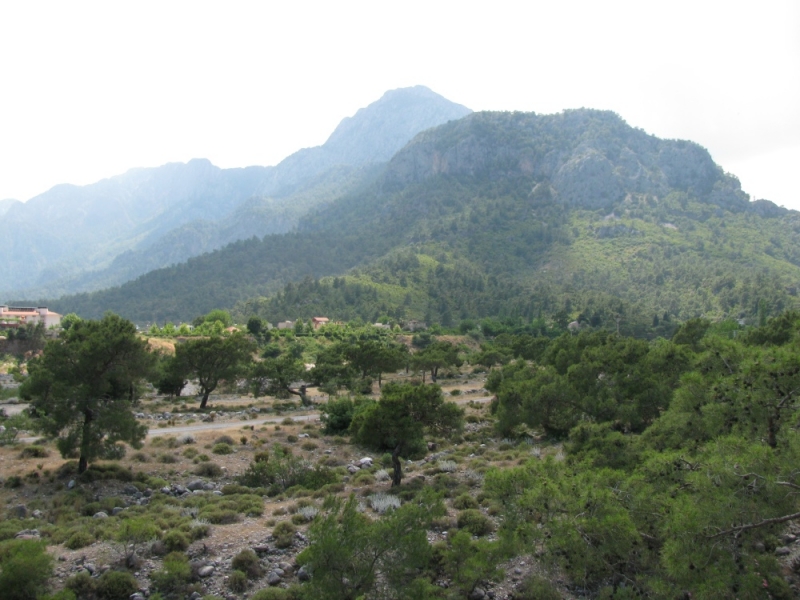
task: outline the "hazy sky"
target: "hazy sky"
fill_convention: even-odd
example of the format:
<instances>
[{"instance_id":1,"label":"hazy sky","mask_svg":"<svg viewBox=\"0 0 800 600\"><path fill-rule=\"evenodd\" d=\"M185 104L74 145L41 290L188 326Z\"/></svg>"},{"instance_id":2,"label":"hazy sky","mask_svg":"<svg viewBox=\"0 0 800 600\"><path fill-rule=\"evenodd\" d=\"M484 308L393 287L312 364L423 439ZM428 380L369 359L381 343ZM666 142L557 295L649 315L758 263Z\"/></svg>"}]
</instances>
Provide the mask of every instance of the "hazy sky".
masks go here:
<instances>
[{"instance_id":1,"label":"hazy sky","mask_svg":"<svg viewBox=\"0 0 800 600\"><path fill-rule=\"evenodd\" d=\"M341 119L380 97L386 90L420 84L475 110L515 110L551 113L567 108L588 107L614 110L630 124L660 137L692 139L708 148L716 161L739 177L746 192L800 210L800 3L796 1L544 2L447 2L435 0L391 2L180 2L132 2L3 2L0 6L0 197L25 200L61 182L84 184L134 168L205 157L220 167L275 164L299 148L322 144Z\"/></svg>"}]
</instances>

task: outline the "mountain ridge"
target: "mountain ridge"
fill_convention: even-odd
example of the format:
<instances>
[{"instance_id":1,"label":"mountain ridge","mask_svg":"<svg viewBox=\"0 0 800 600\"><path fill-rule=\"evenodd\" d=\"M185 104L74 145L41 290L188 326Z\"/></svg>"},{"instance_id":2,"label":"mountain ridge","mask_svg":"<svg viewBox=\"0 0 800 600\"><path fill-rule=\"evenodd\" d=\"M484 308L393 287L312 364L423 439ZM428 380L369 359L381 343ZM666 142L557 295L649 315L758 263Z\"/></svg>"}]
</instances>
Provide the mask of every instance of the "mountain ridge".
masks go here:
<instances>
[{"instance_id":1,"label":"mountain ridge","mask_svg":"<svg viewBox=\"0 0 800 600\"><path fill-rule=\"evenodd\" d=\"M516 290L502 310L529 318L537 314L593 315L594 320L611 325L621 312L638 326L659 316L684 319L701 314L750 318L767 302L769 311L796 305L800 279L800 213L782 210L767 201L751 203L736 179L715 165L705 149L691 142L659 139L633 128L613 113L585 109L549 115L525 113L478 113L418 134L358 192L349 192L304 216L296 232L235 244L168 269L151 272L126 285L103 292L51 301L52 306L90 316L109 308L137 321L189 320L213 308L236 308L244 317L246 303L269 315L268 301L251 302L275 294L293 282L348 277L379 300L361 303L362 319L403 309L409 317L453 320L486 316L480 311L499 310L490 297L470 304L464 297L466 289L500 289L491 277ZM386 257L409 251L439 266L421 272L412 267L392 275ZM300 298L292 310L304 318L312 303ZM355 288L347 289L354 306L359 306Z\"/></svg>"},{"instance_id":2,"label":"mountain ridge","mask_svg":"<svg viewBox=\"0 0 800 600\"><path fill-rule=\"evenodd\" d=\"M25 203L3 203L0 215L0 249L13 258L0 267L0 294L48 295L119 283L147 271L185 260L194 254L210 251L243 237L289 231L303 213L290 210L300 194L305 211L328 199L332 193L323 189L326 185L341 186L341 167L364 168L391 155L420 130L469 113L467 108L451 102L423 87L390 90L380 99L346 119L323 146L297 151L274 167L217 168L206 159L194 159L186 163L172 163L154 168L137 168L86 186L59 185ZM227 225L228 237L207 233L231 216L247 202L259 198L265 200L252 214L238 217L245 231ZM200 233L195 245L170 245L169 240ZM273 221L263 208L273 204L279 216ZM25 247L29 256L14 259L14 249ZM309 189L321 189L319 197L309 198ZM351 185L358 186L361 178L350 176ZM328 182L313 181L330 174ZM122 256L122 268L113 260Z\"/></svg>"}]
</instances>

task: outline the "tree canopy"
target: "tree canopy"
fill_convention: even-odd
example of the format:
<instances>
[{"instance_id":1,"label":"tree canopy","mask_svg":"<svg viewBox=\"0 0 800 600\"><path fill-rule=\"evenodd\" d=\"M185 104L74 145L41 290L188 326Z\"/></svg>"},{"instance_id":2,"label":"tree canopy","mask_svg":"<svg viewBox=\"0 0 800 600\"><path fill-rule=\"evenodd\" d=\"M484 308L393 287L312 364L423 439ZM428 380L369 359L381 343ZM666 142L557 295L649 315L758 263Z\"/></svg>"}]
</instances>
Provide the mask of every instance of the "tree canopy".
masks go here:
<instances>
[{"instance_id":1,"label":"tree canopy","mask_svg":"<svg viewBox=\"0 0 800 600\"><path fill-rule=\"evenodd\" d=\"M21 394L31 400L39 425L46 434L58 436L57 445L63 456L79 455L79 472L84 472L90 460L117 457L125 450L117 443L123 441L136 445L146 436L146 427L137 423L131 408L138 398L138 383L150 373L155 358L148 350L146 341L138 337L134 324L110 313L98 321L77 321L56 340L49 341L41 358L32 360L29 365L30 376L23 384Z\"/></svg>"},{"instance_id":2,"label":"tree canopy","mask_svg":"<svg viewBox=\"0 0 800 600\"><path fill-rule=\"evenodd\" d=\"M226 337L216 336L205 338L191 339L176 346L176 359L186 372L196 377L200 386L202 395L200 409L205 408L210 395L218 386L222 380L231 381L246 374L252 359L252 354L256 346L240 332Z\"/></svg>"},{"instance_id":3,"label":"tree canopy","mask_svg":"<svg viewBox=\"0 0 800 600\"><path fill-rule=\"evenodd\" d=\"M454 403L444 401L441 388L436 385L423 385L399 384L391 382L383 387L381 399L377 402L361 404L359 411L353 417L350 429L355 442L380 450L387 450L392 453L393 475L393 485L400 485L402 478L401 456L405 457L424 451L424 436L426 432L447 436L458 433L463 426L463 410Z\"/></svg>"}]
</instances>

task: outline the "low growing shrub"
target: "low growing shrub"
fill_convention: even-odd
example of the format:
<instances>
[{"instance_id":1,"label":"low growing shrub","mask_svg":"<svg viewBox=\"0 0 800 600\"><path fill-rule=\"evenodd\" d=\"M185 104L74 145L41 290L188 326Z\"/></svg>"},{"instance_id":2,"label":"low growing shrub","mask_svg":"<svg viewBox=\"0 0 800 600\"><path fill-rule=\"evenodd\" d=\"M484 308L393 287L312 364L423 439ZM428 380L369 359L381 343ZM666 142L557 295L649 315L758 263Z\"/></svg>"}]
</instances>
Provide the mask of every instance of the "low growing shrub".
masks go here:
<instances>
[{"instance_id":1,"label":"low growing shrub","mask_svg":"<svg viewBox=\"0 0 800 600\"><path fill-rule=\"evenodd\" d=\"M492 532L494 528L492 521L478 510L474 509L467 509L458 513L457 522L459 529L463 529L476 536L482 536Z\"/></svg>"}]
</instances>

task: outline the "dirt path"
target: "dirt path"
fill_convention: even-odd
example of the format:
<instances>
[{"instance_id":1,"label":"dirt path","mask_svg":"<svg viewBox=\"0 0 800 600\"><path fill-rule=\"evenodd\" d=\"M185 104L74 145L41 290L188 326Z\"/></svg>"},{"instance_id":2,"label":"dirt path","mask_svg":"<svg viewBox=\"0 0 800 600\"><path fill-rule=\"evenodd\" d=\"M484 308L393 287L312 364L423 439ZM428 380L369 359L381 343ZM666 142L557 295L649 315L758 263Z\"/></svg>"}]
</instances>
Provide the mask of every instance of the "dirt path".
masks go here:
<instances>
[{"instance_id":1,"label":"dirt path","mask_svg":"<svg viewBox=\"0 0 800 600\"><path fill-rule=\"evenodd\" d=\"M227 421L204 423L194 425L182 426L176 426L165 428L153 428L148 430L148 437L154 437L173 434L181 434L192 433L211 430L217 430L239 428L247 426L257 427L266 424L281 423L284 419L289 418L296 422L306 422L318 420L320 415L319 411L313 411L308 414L295 416L280 416L270 417L263 419L255 419L236 421ZM460 399L455 401L456 404L466 404L470 402L485 403L491 401L492 396L478 398Z\"/></svg>"}]
</instances>

